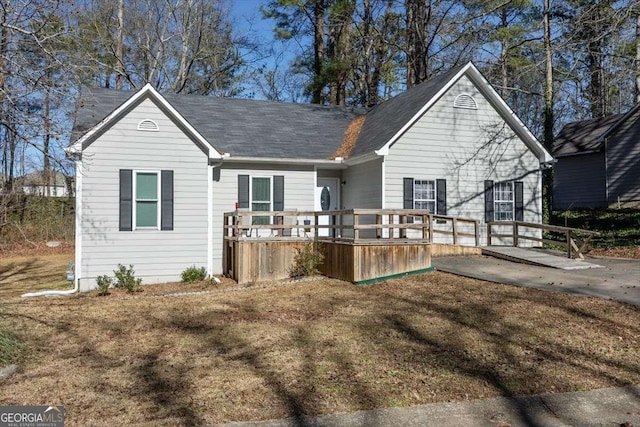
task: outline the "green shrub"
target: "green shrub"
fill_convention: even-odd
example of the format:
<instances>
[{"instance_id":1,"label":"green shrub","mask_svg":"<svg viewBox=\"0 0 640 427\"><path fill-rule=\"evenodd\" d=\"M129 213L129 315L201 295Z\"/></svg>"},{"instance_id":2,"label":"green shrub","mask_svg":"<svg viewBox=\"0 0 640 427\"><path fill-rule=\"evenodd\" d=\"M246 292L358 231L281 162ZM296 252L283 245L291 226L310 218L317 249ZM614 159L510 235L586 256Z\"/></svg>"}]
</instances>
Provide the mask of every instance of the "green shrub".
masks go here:
<instances>
[{"instance_id":1,"label":"green shrub","mask_svg":"<svg viewBox=\"0 0 640 427\"><path fill-rule=\"evenodd\" d=\"M109 289L113 283L113 279L107 275L101 275L96 278L96 282L98 287L98 295L100 296L104 296L109 294Z\"/></svg>"},{"instance_id":2,"label":"green shrub","mask_svg":"<svg viewBox=\"0 0 640 427\"><path fill-rule=\"evenodd\" d=\"M321 265L324 260L324 254L318 250L314 242L308 242L301 248L296 248L296 254L294 258L293 265L290 267L289 272L290 277L310 276L319 273L318 267Z\"/></svg>"},{"instance_id":3,"label":"green shrub","mask_svg":"<svg viewBox=\"0 0 640 427\"><path fill-rule=\"evenodd\" d=\"M203 281L206 277L206 269L203 267L199 267L199 268L193 265L184 270L181 274L182 282L186 283Z\"/></svg>"},{"instance_id":4,"label":"green shrub","mask_svg":"<svg viewBox=\"0 0 640 427\"><path fill-rule=\"evenodd\" d=\"M0 325L0 368L15 363L19 359L21 354L25 351L25 345L21 343L16 335L2 326L4 325Z\"/></svg>"},{"instance_id":5,"label":"green shrub","mask_svg":"<svg viewBox=\"0 0 640 427\"><path fill-rule=\"evenodd\" d=\"M142 291L141 283L143 279L135 277L135 272L133 269L133 265L129 265L129 268L125 267L124 265L118 264L118 269L113 271L116 279L115 287L122 288L126 289L129 292L138 292Z\"/></svg>"}]
</instances>

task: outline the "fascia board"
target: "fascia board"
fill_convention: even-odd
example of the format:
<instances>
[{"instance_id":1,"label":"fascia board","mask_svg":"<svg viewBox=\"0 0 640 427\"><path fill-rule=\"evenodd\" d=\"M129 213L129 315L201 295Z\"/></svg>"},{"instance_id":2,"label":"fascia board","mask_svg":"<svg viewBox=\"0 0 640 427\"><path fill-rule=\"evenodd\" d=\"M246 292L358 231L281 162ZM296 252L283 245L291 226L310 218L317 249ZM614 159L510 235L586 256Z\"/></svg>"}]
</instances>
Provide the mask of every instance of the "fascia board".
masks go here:
<instances>
[{"instance_id":1,"label":"fascia board","mask_svg":"<svg viewBox=\"0 0 640 427\"><path fill-rule=\"evenodd\" d=\"M193 138L207 148L209 159L222 159L221 155L192 125L162 96L159 92L155 90L151 84L147 83L144 87L130 97L122 104L97 124L84 134L70 146L65 149L68 154L77 154L82 152L84 144L91 140L95 136L104 128L113 122L145 96L149 96L159 103L174 120L178 121Z\"/></svg>"}]
</instances>

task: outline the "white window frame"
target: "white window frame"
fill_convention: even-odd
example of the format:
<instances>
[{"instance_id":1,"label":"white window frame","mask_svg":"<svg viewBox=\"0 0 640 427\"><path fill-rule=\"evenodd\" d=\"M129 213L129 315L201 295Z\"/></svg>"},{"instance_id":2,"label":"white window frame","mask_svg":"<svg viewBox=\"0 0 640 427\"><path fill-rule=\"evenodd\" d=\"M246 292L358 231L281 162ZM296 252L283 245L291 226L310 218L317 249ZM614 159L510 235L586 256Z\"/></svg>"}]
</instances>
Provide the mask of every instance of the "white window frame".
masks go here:
<instances>
[{"instance_id":1,"label":"white window frame","mask_svg":"<svg viewBox=\"0 0 640 427\"><path fill-rule=\"evenodd\" d=\"M433 210L429 209L431 214L437 214L436 209L437 211L437 184L436 180L424 179L414 179L413 192L413 209L425 209L423 208L417 208L416 205L417 202L427 202L425 203L433 202ZM433 199L424 199L416 197L416 189L418 183L433 183Z\"/></svg>"},{"instance_id":2,"label":"white window frame","mask_svg":"<svg viewBox=\"0 0 640 427\"><path fill-rule=\"evenodd\" d=\"M494 221L514 221L515 215L515 186L513 181L503 181L501 182L494 183L493 190L493 199ZM504 189L498 191L498 187L502 186L504 185L508 185L510 189L511 199L498 198L498 195L502 196L509 193L505 193ZM511 205L511 209L510 212L499 210L498 207L502 204L507 204L507 203ZM501 218L499 217L502 212L506 213L510 213L510 218Z\"/></svg>"},{"instance_id":3,"label":"white window frame","mask_svg":"<svg viewBox=\"0 0 640 427\"><path fill-rule=\"evenodd\" d=\"M132 230L160 230L161 212L161 174L159 170L133 170L132 195ZM155 174L157 183L156 194L156 226L137 226L137 205L138 201L137 194L137 178L138 174ZM153 201L149 199L140 199L140 201Z\"/></svg>"},{"instance_id":4,"label":"white window frame","mask_svg":"<svg viewBox=\"0 0 640 427\"><path fill-rule=\"evenodd\" d=\"M254 175L250 175L249 184L249 209L253 212L253 202L254 204L253 195L253 182L254 178L265 179L269 179L270 193L269 207L268 211L273 211L274 190L273 183L273 176ZM272 224L273 220L272 215L255 215L255 217L267 217L269 221L268 224ZM255 203L266 203L266 201L258 201ZM252 222L253 225L253 219Z\"/></svg>"}]
</instances>

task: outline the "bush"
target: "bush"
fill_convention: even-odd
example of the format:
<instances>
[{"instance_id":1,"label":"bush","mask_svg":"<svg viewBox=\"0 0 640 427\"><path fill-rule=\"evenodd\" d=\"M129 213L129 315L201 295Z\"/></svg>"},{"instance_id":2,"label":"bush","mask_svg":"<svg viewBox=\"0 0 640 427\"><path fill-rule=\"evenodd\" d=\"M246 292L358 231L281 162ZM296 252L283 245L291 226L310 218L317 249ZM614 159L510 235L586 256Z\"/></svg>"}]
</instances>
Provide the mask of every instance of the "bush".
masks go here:
<instances>
[{"instance_id":1,"label":"bush","mask_svg":"<svg viewBox=\"0 0 640 427\"><path fill-rule=\"evenodd\" d=\"M318 267L321 265L324 260L324 254L318 250L314 242L308 242L301 248L297 248L293 264L289 270L290 277L312 276L319 273Z\"/></svg>"},{"instance_id":2,"label":"bush","mask_svg":"<svg viewBox=\"0 0 640 427\"><path fill-rule=\"evenodd\" d=\"M206 269L203 267L199 267L199 268L193 265L184 270L181 274L182 282L186 283L203 281L206 277Z\"/></svg>"},{"instance_id":3,"label":"bush","mask_svg":"<svg viewBox=\"0 0 640 427\"><path fill-rule=\"evenodd\" d=\"M0 368L10 365L19 361L25 353L27 349L26 345L22 343L18 335L5 324L4 317L6 314L3 306L0 306Z\"/></svg>"},{"instance_id":4,"label":"bush","mask_svg":"<svg viewBox=\"0 0 640 427\"><path fill-rule=\"evenodd\" d=\"M106 275L101 275L96 278L96 282L98 287L98 295L100 296L104 296L109 294L109 289L113 283L113 279L110 277Z\"/></svg>"},{"instance_id":5,"label":"bush","mask_svg":"<svg viewBox=\"0 0 640 427\"><path fill-rule=\"evenodd\" d=\"M133 265L129 265L129 268L125 267L124 265L118 264L118 269L113 271L116 279L115 287L119 288L123 288L130 292L138 292L142 291L141 283L143 279L135 277L135 272L133 269Z\"/></svg>"},{"instance_id":6,"label":"bush","mask_svg":"<svg viewBox=\"0 0 640 427\"><path fill-rule=\"evenodd\" d=\"M0 368L4 367L16 362L20 359L26 348L24 344L20 342L17 336L12 332L7 329L0 323Z\"/></svg>"}]
</instances>

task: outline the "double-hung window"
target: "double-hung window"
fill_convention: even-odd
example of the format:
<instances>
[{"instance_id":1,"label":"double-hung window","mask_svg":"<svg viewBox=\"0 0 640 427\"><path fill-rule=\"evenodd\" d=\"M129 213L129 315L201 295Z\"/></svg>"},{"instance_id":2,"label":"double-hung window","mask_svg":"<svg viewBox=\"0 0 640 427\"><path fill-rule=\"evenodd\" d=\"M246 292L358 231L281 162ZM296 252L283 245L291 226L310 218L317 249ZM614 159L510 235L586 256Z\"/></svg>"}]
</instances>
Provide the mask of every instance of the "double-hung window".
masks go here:
<instances>
[{"instance_id":1,"label":"double-hung window","mask_svg":"<svg viewBox=\"0 0 640 427\"><path fill-rule=\"evenodd\" d=\"M146 230L161 230L166 231L174 229L174 218L173 214L174 200L173 182L174 174L172 170L153 171L123 169L119 171L119 231Z\"/></svg>"},{"instance_id":2,"label":"double-hung window","mask_svg":"<svg viewBox=\"0 0 640 427\"><path fill-rule=\"evenodd\" d=\"M157 229L159 221L159 172L135 172L135 203L134 207L135 211L135 229L146 228L152 228Z\"/></svg>"},{"instance_id":3,"label":"double-hung window","mask_svg":"<svg viewBox=\"0 0 640 427\"><path fill-rule=\"evenodd\" d=\"M494 221L514 221L514 191L513 182L500 182L494 184Z\"/></svg>"},{"instance_id":4,"label":"double-hung window","mask_svg":"<svg viewBox=\"0 0 640 427\"><path fill-rule=\"evenodd\" d=\"M414 180L414 196L413 194L414 209L428 209L432 213L436 213L436 182L433 180Z\"/></svg>"},{"instance_id":5,"label":"double-hung window","mask_svg":"<svg viewBox=\"0 0 640 427\"><path fill-rule=\"evenodd\" d=\"M272 211L272 185L270 177L252 177L251 182L251 211ZM252 216L252 224L257 225L270 223L270 216Z\"/></svg>"}]
</instances>

